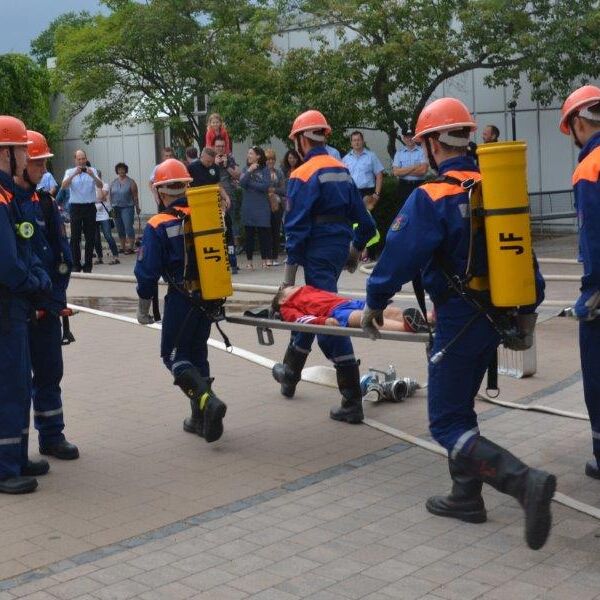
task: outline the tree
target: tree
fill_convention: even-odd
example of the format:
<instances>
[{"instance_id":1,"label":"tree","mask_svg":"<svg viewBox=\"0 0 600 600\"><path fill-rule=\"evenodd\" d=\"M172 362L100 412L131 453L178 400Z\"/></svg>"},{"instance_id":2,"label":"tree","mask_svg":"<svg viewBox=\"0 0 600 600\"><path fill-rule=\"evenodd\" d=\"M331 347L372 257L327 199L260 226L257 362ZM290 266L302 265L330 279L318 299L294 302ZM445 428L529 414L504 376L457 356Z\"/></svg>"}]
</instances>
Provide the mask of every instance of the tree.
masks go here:
<instances>
[{"instance_id":1,"label":"tree","mask_svg":"<svg viewBox=\"0 0 600 600\"><path fill-rule=\"evenodd\" d=\"M0 114L13 115L23 120L28 128L41 132L51 140L56 134L55 128L51 125L50 114L50 103L49 80L47 70L37 64L27 56L19 54L5 54L0 56L0 80L2 84L0 88Z\"/></svg>"},{"instance_id":2,"label":"tree","mask_svg":"<svg viewBox=\"0 0 600 600\"><path fill-rule=\"evenodd\" d=\"M59 28L78 28L91 23L93 19L92 15L86 11L77 13L72 11L61 15L52 21L46 29L31 42L31 54L41 66L46 66L48 59L56 56L56 49L55 45L57 32Z\"/></svg>"},{"instance_id":3,"label":"tree","mask_svg":"<svg viewBox=\"0 0 600 600\"><path fill-rule=\"evenodd\" d=\"M547 0L301 0L290 2L281 14L290 14L305 27L313 28L315 48L290 52L282 58L274 75L270 105L289 121L290 113L310 107L323 108L331 121L342 126L372 128L384 131L388 138L388 153L393 156L399 125L414 124L419 113L440 85L455 76L477 69L487 70L486 82L490 87L513 83L516 96L520 93L520 76L525 75L532 85L534 99L547 104L554 96L566 94L574 79L600 76L599 0L579 0L575 3ZM255 97L237 102L236 111L256 116ZM324 28L335 31L335 43L323 35ZM269 114L268 124L283 120ZM259 120L255 118L252 126L260 128ZM273 127L270 132L280 136Z\"/></svg>"},{"instance_id":4,"label":"tree","mask_svg":"<svg viewBox=\"0 0 600 600\"><path fill-rule=\"evenodd\" d=\"M79 110L92 101L94 109L85 119L86 137L92 137L102 125L153 121L159 126L170 126L184 145L195 138L202 146L204 138L204 116L195 109L195 100L236 86L247 89L254 87L253 79L268 70L270 62L271 12L260 3L252 0L240 0L235 3L200 0L148 0L144 5L132 0L104 0L104 4L112 11L108 16L98 15L81 28L59 28L56 33L57 67L55 77L67 99Z\"/></svg>"}]
</instances>

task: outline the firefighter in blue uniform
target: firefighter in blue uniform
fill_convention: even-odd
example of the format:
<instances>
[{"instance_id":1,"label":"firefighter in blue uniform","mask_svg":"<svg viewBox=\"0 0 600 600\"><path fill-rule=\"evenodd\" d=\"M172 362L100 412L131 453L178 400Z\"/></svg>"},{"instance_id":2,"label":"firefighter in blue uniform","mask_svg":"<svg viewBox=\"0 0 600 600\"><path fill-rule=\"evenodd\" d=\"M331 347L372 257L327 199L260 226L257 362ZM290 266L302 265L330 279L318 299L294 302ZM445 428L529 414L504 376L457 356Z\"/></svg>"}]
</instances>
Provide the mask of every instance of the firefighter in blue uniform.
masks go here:
<instances>
[{"instance_id":1,"label":"firefighter in blue uniform","mask_svg":"<svg viewBox=\"0 0 600 600\"><path fill-rule=\"evenodd\" d=\"M47 461L43 460L35 462L27 460L27 447L23 448L23 438L28 432L28 415L31 393L31 367L27 326L33 307L34 298L51 290L51 282L34 254L30 240L34 225L24 219L14 198L14 177L26 167L28 138L25 126L20 120L10 116L0 116L0 387L0 493L18 494L33 492L37 487L36 476L46 474L49 468Z\"/></svg>"},{"instance_id":2,"label":"firefighter in blue uniform","mask_svg":"<svg viewBox=\"0 0 600 600\"><path fill-rule=\"evenodd\" d=\"M575 315L579 320L580 353L585 401L590 419L594 459L587 462L584 472L590 477L600 479L600 373L598 369L600 362L600 269L600 87L586 85L573 92L566 100L562 108L560 127L562 133L570 135L579 149L578 164L573 174L572 182L574 188L575 206L579 216L579 242L580 254L583 260L583 274L581 282L581 293L574 307Z\"/></svg>"},{"instance_id":3,"label":"firefighter in blue uniform","mask_svg":"<svg viewBox=\"0 0 600 600\"><path fill-rule=\"evenodd\" d=\"M337 282L345 266L351 273L356 269L361 251L376 232L374 223L345 165L327 153L326 138L332 131L323 115L314 109L297 116L289 136L304 160L303 164L292 172L288 185L285 224L287 258L283 285L294 285L298 266L302 266L306 284L331 292L337 292ZM363 421L362 396L360 388L359 365L348 337L318 335L318 343L325 356L335 364L338 385L342 398L341 407L330 410L331 419L357 424ZM282 362L273 367L273 376L281 385L281 394L292 398L314 339L312 334L294 333ZM353 232L353 223L359 224Z\"/></svg>"},{"instance_id":4,"label":"firefighter in blue uniform","mask_svg":"<svg viewBox=\"0 0 600 600\"><path fill-rule=\"evenodd\" d=\"M164 363L174 377L174 384L180 387L189 399L191 406L191 417L185 419L183 425L185 431L199 435L209 442L217 441L223 433L223 420L227 407L212 391L208 359L207 341L210 335L211 319L203 307L198 292L189 293L186 288L184 268L193 256L186 254L188 246L184 234L184 218L190 214L184 190L192 180L184 164L175 159L168 159L157 166L153 184L166 210L151 218L146 226L135 269L139 299L138 320L142 325L152 323L149 313L156 287L161 276L169 285L165 299L162 323L161 354Z\"/></svg>"},{"instance_id":5,"label":"firefighter in blue uniform","mask_svg":"<svg viewBox=\"0 0 600 600\"><path fill-rule=\"evenodd\" d=\"M428 373L428 405L430 429L433 436L448 452L450 473L453 483L451 495L430 497L425 506L431 513L472 522L486 521L486 511L481 494L483 481L516 498L525 509L525 538L531 548L538 549L545 543L551 527L550 503L557 482L554 476L526 465L508 451L480 435L473 402L486 372L495 355L500 338L490 321L461 296L451 292L444 271L452 268L452 274L465 273L470 246L468 193L460 183L481 178L473 158L466 156L469 138L476 125L465 105L454 98L441 98L425 108L418 119L415 140L424 145L432 167L438 170L439 180L420 186L411 194L390 228L383 253L367 283L367 304L362 322L363 329L373 337L377 336L376 324L382 324L382 311L401 285L414 279L422 272L423 284L433 302L436 312L436 333L431 356L445 349L444 357L440 362L430 361ZM542 299L543 280L538 275L538 302Z\"/></svg>"},{"instance_id":6,"label":"firefighter in blue uniform","mask_svg":"<svg viewBox=\"0 0 600 600\"><path fill-rule=\"evenodd\" d=\"M39 453L65 460L77 459L79 455L78 447L67 441L63 433L64 423L60 384L63 376L62 333L60 314L66 307L66 291L72 266L72 256L66 232L55 201L50 194L42 190L36 192L36 186L41 180L46 169L46 160L53 156L43 135L34 131L27 131L29 143L27 169L14 179L17 185L15 198L25 219L35 224L32 242L36 254L52 282L52 292L38 302L36 306L38 318L31 321L29 328L29 336L33 377L33 387L32 400L34 412L34 424L39 433Z\"/></svg>"}]
</instances>

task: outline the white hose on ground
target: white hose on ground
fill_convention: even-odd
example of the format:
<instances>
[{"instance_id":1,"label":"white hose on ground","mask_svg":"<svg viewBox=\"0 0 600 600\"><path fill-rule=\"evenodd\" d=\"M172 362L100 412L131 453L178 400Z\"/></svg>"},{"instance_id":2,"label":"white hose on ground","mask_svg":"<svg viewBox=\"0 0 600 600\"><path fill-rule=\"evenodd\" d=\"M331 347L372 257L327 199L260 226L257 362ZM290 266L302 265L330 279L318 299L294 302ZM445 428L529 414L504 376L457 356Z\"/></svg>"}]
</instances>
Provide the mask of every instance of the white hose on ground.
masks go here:
<instances>
[{"instance_id":1,"label":"white hose on ground","mask_svg":"<svg viewBox=\"0 0 600 600\"><path fill-rule=\"evenodd\" d=\"M442 456L447 456L446 451L436 443L422 439L367 417L363 422L368 426L383 432L396 438ZM271 369L275 361L241 348L233 347L227 350L223 343L210 338L207 344L217 349L228 352L253 363ZM553 501L579 512L600 520L600 509L577 500L557 491L554 496ZM135 318L125 316L76 305L68 304L69 308L93 315L112 319L140 326ZM315 374L314 369L320 369L314 366L312 372L309 368L304 370L302 379L321 385L327 385L331 387L338 387L322 381L322 374ZM155 330L161 329L160 324L142 325Z\"/></svg>"}]
</instances>

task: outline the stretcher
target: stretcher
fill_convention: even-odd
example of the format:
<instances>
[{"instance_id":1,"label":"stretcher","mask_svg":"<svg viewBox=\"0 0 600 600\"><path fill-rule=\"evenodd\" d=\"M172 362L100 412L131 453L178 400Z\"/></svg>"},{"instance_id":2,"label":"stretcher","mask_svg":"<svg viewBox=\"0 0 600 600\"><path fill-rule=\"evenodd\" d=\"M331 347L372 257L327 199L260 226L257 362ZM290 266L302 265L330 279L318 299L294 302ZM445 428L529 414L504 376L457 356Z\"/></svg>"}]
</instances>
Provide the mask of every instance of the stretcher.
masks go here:
<instances>
[{"instance_id":1,"label":"stretcher","mask_svg":"<svg viewBox=\"0 0 600 600\"><path fill-rule=\"evenodd\" d=\"M356 328L320 325L314 325L303 323L281 321L276 319L270 319L260 318L243 315L225 315L225 321L230 323L256 327L259 345L269 346L274 344L273 329L322 335L329 335L346 337L369 338L368 334L361 329ZM417 333L388 331L380 330L381 340L423 343L429 342L429 335L425 333Z\"/></svg>"}]
</instances>

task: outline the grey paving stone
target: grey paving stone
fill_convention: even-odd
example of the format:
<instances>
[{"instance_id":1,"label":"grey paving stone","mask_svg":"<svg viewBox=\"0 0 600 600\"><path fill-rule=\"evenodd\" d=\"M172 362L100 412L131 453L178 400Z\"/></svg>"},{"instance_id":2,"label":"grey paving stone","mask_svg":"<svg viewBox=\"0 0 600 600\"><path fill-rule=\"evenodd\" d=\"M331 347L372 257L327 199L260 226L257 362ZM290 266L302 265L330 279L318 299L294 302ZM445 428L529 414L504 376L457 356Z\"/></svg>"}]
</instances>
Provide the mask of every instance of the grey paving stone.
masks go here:
<instances>
[{"instance_id":1,"label":"grey paving stone","mask_svg":"<svg viewBox=\"0 0 600 600\"><path fill-rule=\"evenodd\" d=\"M320 563L298 556L293 556L271 564L265 570L285 578L290 578L298 576L308 571L310 571L320 566Z\"/></svg>"},{"instance_id":2,"label":"grey paving stone","mask_svg":"<svg viewBox=\"0 0 600 600\"><path fill-rule=\"evenodd\" d=\"M139 595L148 590L148 587L140 583L130 580L125 580L105 587L92 593L93 595L101 600L125 600Z\"/></svg>"},{"instance_id":3,"label":"grey paving stone","mask_svg":"<svg viewBox=\"0 0 600 600\"><path fill-rule=\"evenodd\" d=\"M103 584L89 577L82 577L76 579L61 583L57 585L47 588L47 591L54 596L62 600L69 600L78 596L95 591L103 586Z\"/></svg>"},{"instance_id":4,"label":"grey paving stone","mask_svg":"<svg viewBox=\"0 0 600 600\"><path fill-rule=\"evenodd\" d=\"M218 567L212 567L199 573L194 574L182 579L179 583L202 592L223 584L227 583L233 579L235 579L235 576Z\"/></svg>"},{"instance_id":5,"label":"grey paving stone","mask_svg":"<svg viewBox=\"0 0 600 600\"><path fill-rule=\"evenodd\" d=\"M220 564L220 568L234 575L239 576L246 575L256 570L265 568L272 564L272 560L253 554L247 554L240 557Z\"/></svg>"},{"instance_id":6,"label":"grey paving stone","mask_svg":"<svg viewBox=\"0 0 600 600\"><path fill-rule=\"evenodd\" d=\"M127 563L120 564L117 564L94 572L89 575L90 578L105 585L109 585L138 575L144 572L144 570L140 568Z\"/></svg>"},{"instance_id":7,"label":"grey paving stone","mask_svg":"<svg viewBox=\"0 0 600 600\"><path fill-rule=\"evenodd\" d=\"M438 588L438 584L434 582L425 580L413 575L409 575L396 582L381 589L381 592L391 598L402 600L414 600L425 596L429 592Z\"/></svg>"},{"instance_id":8,"label":"grey paving stone","mask_svg":"<svg viewBox=\"0 0 600 600\"><path fill-rule=\"evenodd\" d=\"M363 575L377 579L389 583L394 582L412 573L418 569L417 566L402 562L401 560L395 559L389 559L377 564L376 564L366 569L361 574ZM402 558L400 554L399 558Z\"/></svg>"},{"instance_id":9,"label":"grey paving stone","mask_svg":"<svg viewBox=\"0 0 600 600\"><path fill-rule=\"evenodd\" d=\"M486 598L493 600L504 600L508 598L511 600L530 600L538 597L543 594L546 590L544 587L538 586L523 582L517 581L509 581L493 589L486 592Z\"/></svg>"},{"instance_id":10,"label":"grey paving stone","mask_svg":"<svg viewBox=\"0 0 600 600\"><path fill-rule=\"evenodd\" d=\"M250 594L255 594L268 588L276 586L284 580L284 578L264 570L259 570L239 578L234 579L228 583L230 586L241 590Z\"/></svg>"},{"instance_id":11,"label":"grey paving stone","mask_svg":"<svg viewBox=\"0 0 600 600\"><path fill-rule=\"evenodd\" d=\"M315 593L330 587L336 583L335 580L317 575L311 572L289 579L277 585L276 588L302 598L310 596Z\"/></svg>"},{"instance_id":12,"label":"grey paving stone","mask_svg":"<svg viewBox=\"0 0 600 600\"><path fill-rule=\"evenodd\" d=\"M173 582L144 593L139 596L140 599L145 600L163 600L167 599L172 600L185 600L197 594L197 591L192 589L177 582Z\"/></svg>"},{"instance_id":13,"label":"grey paving stone","mask_svg":"<svg viewBox=\"0 0 600 600\"><path fill-rule=\"evenodd\" d=\"M436 588L434 593L442 598L449 600L470 600L481 597L490 590L490 586L463 577Z\"/></svg>"},{"instance_id":14,"label":"grey paving stone","mask_svg":"<svg viewBox=\"0 0 600 600\"><path fill-rule=\"evenodd\" d=\"M363 573L350 577L339 583L334 587L336 593L351 599L357 600L363 598L369 594L378 590L387 585L387 582L367 576Z\"/></svg>"},{"instance_id":15,"label":"grey paving stone","mask_svg":"<svg viewBox=\"0 0 600 600\"><path fill-rule=\"evenodd\" d=\"M188 572L182 569L177 568L171 565L165 565L163 566L132 577L133 580L143 584L151 588L157 588L182 579L189 576Z\"/></svg>"}]
</instances>

